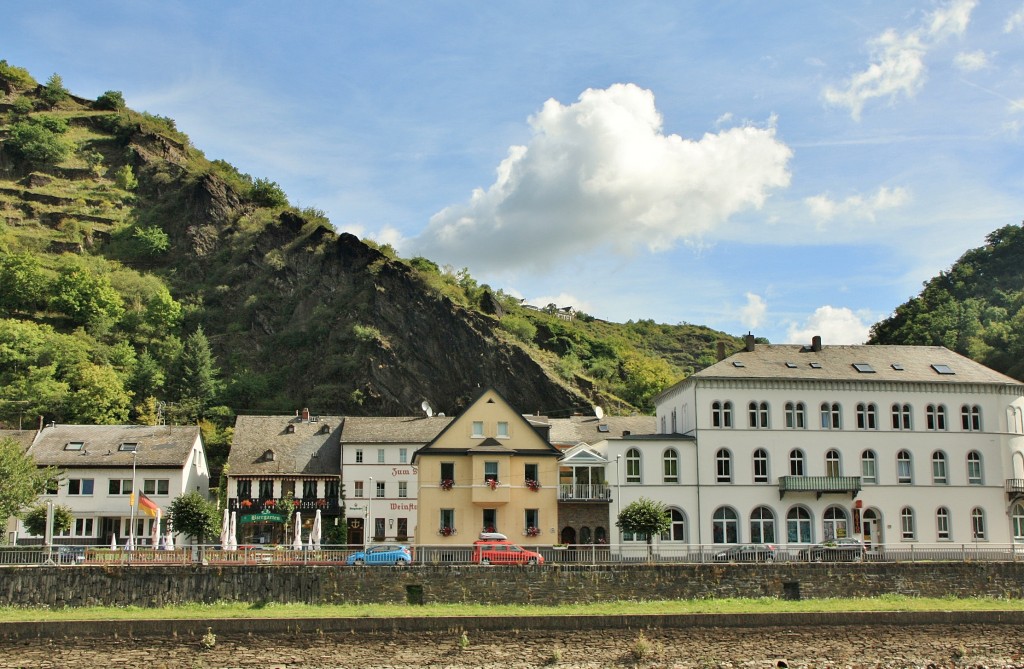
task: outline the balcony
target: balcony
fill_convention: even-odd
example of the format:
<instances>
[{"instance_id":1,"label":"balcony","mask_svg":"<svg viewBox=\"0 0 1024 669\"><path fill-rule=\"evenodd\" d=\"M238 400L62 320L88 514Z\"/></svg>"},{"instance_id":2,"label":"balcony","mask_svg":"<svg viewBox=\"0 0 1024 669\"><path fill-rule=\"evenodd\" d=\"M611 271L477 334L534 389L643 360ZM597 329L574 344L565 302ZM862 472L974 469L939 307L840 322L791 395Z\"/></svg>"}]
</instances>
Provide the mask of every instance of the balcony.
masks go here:
<instances>
[{"instance_id":1,"label":"balcony","mask_svg":"<svg viewBox=\"0 0 1024 669\"><path fill-rule=\"evenodd\" d=\"M487 482L472 486L472 503L482 505L507 504L510 500L510 489L509 485L496 481L493 483Z\"/></svg>"},{"instance_id":2,"label":"balcony","mask_svg":"<svg viewBox=\"0 0 1024 669\"><path fill-rule=\"evenodd\" d=\"M602 484L559 484L558 499L561 502L612 502L610 486Z\"/></svg>"},{"instance_id":3,"label":"balcony","mask_svg":"<svg viewBox=\"0 0 1024 669\"><path fill-rule=\"evenodd\" d=\"M266 510L270 512L276 512L284 498L256 498L248 499L228 498L228 507L229 511L237 511L244 514L254 514ZM340 502L336 499L312 498L310 499L295 499L295 510L304 513L315 513L315 509L320 509L322 514L333 515L338 515L340 508Z\"/></svg>"},{"instance_id":4,"label":"balcony","mask_svg":"<svg viewBox=\"0 0 1024 669\"><path fill-rule=\"evenodd\" d=\"M1019 498L1024 497L1024 479L1007 479L1005 482L1005 489L1011 501Z\"/></svg>"},{"instance_id":5,"label":"balcony","mask_svg":"<svg viewBox=\"0 0 1024 669\"><path fill-rule=\"evenodd\" d=\"M780 500L787 492L794 493L815 493L818 499L824 494L850 494L854 499L861 490L861 477L805 476L784 476L779 478L779 484Z\"/></svg>"}]
</instances>

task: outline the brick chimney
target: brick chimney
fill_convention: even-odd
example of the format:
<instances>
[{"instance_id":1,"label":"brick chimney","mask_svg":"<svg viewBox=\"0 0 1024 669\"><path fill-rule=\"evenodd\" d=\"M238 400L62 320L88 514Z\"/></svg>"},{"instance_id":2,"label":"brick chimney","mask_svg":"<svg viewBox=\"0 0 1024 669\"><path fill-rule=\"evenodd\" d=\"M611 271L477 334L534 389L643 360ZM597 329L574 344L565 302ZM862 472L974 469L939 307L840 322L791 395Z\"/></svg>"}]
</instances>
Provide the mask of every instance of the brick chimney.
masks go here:
<instances>
[{"instance_id":1,"label":"brick chimney","mask_svg":"<svg viewBox=\"0 0 1024 669\"><path fill-rule=\"evenodd\" d=\"M307 423L310 419L310 413L308 408L304 408L302 411L302 420Z\"/></svg>"},{"instance_id":2,"label":"brick chimney","mask_svg":"<svg viewBox=\"0 0 1024 669\"><path fill-rule=\"evenodd\" d=\"M815 335L812 339L812 351L816 352L820 352L822 347L821 336Z\"/></svg>"},{"instance_id":3,"label":"brick chimney","mask_svg":"<svg viewBox=\"0 0 1024 669\"><path fill-rule=\"evenodd\" d=\"M720 361L724 360L726 356L725 350L725 342L721 340L717 342L717 360Z\"/></svg>"},{"instance_id":4,"label":"brick chimney","mask_svg":"<svg viewBox=\"0 0 1024 669\"><path fill-rule=\"evenodd\" d=\"M744 338L745 344L745 352L753 352L755 349L755 337L749 332Z\"/></svg>"}]
</instances>

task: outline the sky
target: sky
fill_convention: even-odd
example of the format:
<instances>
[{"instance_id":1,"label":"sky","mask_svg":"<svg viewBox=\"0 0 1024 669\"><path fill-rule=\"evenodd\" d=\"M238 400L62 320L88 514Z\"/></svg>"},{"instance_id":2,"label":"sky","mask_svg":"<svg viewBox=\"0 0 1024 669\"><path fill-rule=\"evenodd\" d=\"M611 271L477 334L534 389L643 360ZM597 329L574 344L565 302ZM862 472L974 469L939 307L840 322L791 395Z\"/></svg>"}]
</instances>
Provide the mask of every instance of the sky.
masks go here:
<instances>
[{"instance_id":1,"label":"sky","mask_svg":"<svg viewBox=\"0 0 1024 669\"><path fill-rule=\"evenodd\" d=\"M990 232L1024 218L1024 0L788 2L423 2L156 2L55 0L6 6L0 26L0 58L29 70L41 83L57 72L71 92L88 98L119 89L131 108L172 118L208 158L226 160L245 173L278 182L294 205L324 210L336 229L393 245L403 257L424 256L536 305L572 306L602 320L702 324L736 335L750 332L776 343L862 343L879 322Z\"/></svg>"}]
</instances>

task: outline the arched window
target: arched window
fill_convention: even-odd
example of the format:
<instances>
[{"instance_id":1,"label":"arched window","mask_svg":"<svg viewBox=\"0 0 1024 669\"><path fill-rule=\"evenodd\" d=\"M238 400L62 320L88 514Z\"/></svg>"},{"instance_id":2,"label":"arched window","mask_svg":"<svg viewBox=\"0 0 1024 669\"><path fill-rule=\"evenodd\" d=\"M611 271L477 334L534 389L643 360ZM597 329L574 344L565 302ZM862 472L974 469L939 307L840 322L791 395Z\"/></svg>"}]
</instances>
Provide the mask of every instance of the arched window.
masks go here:
<instances>
[{"instance_id":1,"label":"arched window","mask_svg":"<svg viewBox=\"0 0 1024 669\"><path fill-rule=\"evenodd\" d=\"M935 451L932 455L932 476L934 484L948 484L947 462L945 454L941 451Z\"/></svg>"},{"instance_id":2,"label":"arched window","mask_svg":"<svg viewBox=\"0 0 1024 669\"><path fill-rule=\"evenodd\" d=\"M912 429L911 420L911 405L895 403L892 406L892 428L895 430L908 430Z\"/></svg>"},{"instance_id":3,"label":"arched window","mask_svg":"<svg viewBox=\"0 0 1024 669\"><path fill-rule=\"evenodd\" d=\"M862 472L862 482L874 484L878 482L877 477L877 457L873 450L869 449L862 452L861 458Z\"/></svg>"},{"instance_id":4,"label":"arched window","mask_svg":"<svg viewBox=\"0 0 1024 669\"><path fill-rule=\"evenodd\" d=\"M674 407L671 412L671 433L677 433L677 413Z\"/></svg>"},{"instance_id":5,"label":"arched window","mask_svg":"<svg viewBox=\"0 0 1024 669\"><path fill-rule=\"evenodd\" d=\"M663 482L668 483L678 483L679 479L678 472L678 455L675 449L667 449L663 455Z\"/></svg>"},{"instance_id":6,"label":"arched window","mask_svg":"<svg viewBox=\"0 0 1024 669\"><path fill-rule=\"evenodd\" d=\"M718 428L728 428L732 427L732 403L728 401L722 402L716 401L712 403L712 426Z\"/></svg>"},{"instance_id":7,"label":"arched window","mask_svg":"<svg viewBox=\"0 0 1024 669\"><path fill-rule=\"evenodd\" d=\"M926 413L927 429L931 431L944 431L947 429L946 424L946 409L944 405L939 405L929 404L926 408Z\"/></svg>"},{"instance_id":8,"label":"arched window","mask_svg":"<svg viewBox=\"0 0 1024 669\"><path fill-rule=\"evenodd\" d=\"M720 449L716 454L716 482L721 483L732 483L732 457L730 453L727 449Z\"/></svg>"},{"instance_id":9,"label":"arched window","mask_svg":"<svg viewBox=\"0 0 1024 669\"><path fill-rule=\"evenodd\" d=\"M776 543L775 520L774 514L768 507L760 506L752 511L750 517L750 543Z\"/></svg>"},{"instance_id":10,"label":"arched window","mask_svg":"<svg viewBox=\"0 0 1024 669\"><path fill-rule=\"evenodd\" d=\"M830 449L825 456L825 466L826 476L831 477L838 477L842 476L840 454L836 449Z\"/></svg>"},{"instance_id":11,"label":"arched window","mask_svg":"<svg viewBox=\"0 0 1024 669\"><path fill-rule=\"evenodd\" d=\"M984 510L979 507L975 507L971 512L972 524L972 540L986 540L986 530Z\"/></svg>"},{"instance_id":12,"label":"arched window","mask_svg":"<svg viewBox=\"0 0 1024 669\"><path fill-rule=\"evenodd\" d=\"M591 529L587 526L583 526L580 530L579 539L579 543L584 544L592 544L592 538Z\"/></svg>"},{"instance_id":13,"label":"arched window","mask_svg":"<svg viewBox=\"0 0 1024 669\"><path fill-rule=\"evenodd\" d=\"M713 513L713 535L714 543L738 543L738 517L734 509L727 507L720 507Z\"/></svg>"},{"instance_id":14,"label":"arched window","mask_svg":"<svg viewBox=\"0 0 1024 669\"><path fill-rule=\"evenodd\" d=\"M841 406L837 403L829 403L825 402L820 405L821 421L821 429L841 429Z\"/></svg>"},{"instance_id":15,"label":"arched window","mask_svg":"<svg viewBox=\"0 0 1024 669\"><path fill-rule=\"evenodd\" d=\"M787 537L788 543L811 543L812 539L811 529L812 525L812 521L809 511L803 507L797 506L790 509L787 515Z\"/></svg>"},{"instance_id":16,"label":"arched window","mask_svg":"<svg viewBox=\"0 0 1024 669\"><path fill-rule=\"evenodd\" d=\"M748 405L748 422L750 428L769 428L768 421L769 414L767 402L759 402L751 401Z\"/></svg>"},{"instance_id":17,"label":"arched window","mask_svg":"<svg viewBox=\"0 0 1024 669\"><path fill-rule=\"evenodd\" d=\"M664 541L686 542L686 522L684 514L679 510L674 508L670 508L669 513L671 521L671 525L668 531L662 533L661 538Z\"/></svg>"},{"instance_id":18,"label":"arched window","mask_svg":"<svg viewBox=\"0 0 1024 669\"><path fill-rule=\"evenodd\" d=\"M1016 503L1013 507L1011 513L1013 535L1014 541L1020 542L1024 542L1024 504L1020 503Z\"/></svg>"},{"instance_id":19,"label":"arched window","mask_svg":"<svg viewBox=\"0 0 1024 669\"><path fill-rule=\"evenodd\" d=\"M800 402L795 403L791 402L787 402L785 406L786 424L786 429L805 429L806 425L805 415L806 411L804 403Z\"/></svg>"},{"instance_id":20,"label":"arched window","mask_svg":"<svg viewBox=\"0 0 1024 669\"><path fill-rule=\"evenodd\" d=\"M967 454L967 473L968 483L972 485L983 485L983 479L982 458L980 452L973 450Z\"/></svg>"},{"instance_id":21,"label":"arched window","mask_svg":"<svg viewBox=\"0 0 1024 669\"><path fill-rule=\"evenodd\" d=\"M857 425L858 429L867 430L873 430L877 429L877 408L875 404L871 403L859 403L857 406Z\"/></svg>"},{"instance_id":22,"label":"arched window","mask_svg":"<svg viewBox=\"0 0 1024 669\"><path fill-rule=\"evenodd\" d=\"M597 544L607 544L608 542L607 530L603 526L599 526L595 528L594 537L594 542Z\"/></svg>"},{"instance_id":23,"label":"arched window","mask_svg":"<svg viewBox=\"0 0 1024 669\"><path fill-rule=\"evenodd\" d=\"M963 405L961 409L962 427L963 431L981 431L981 409L979 405Z\"/></svg>"},{"instance_id":24,"label":"arched window","mask_svg":"<svg viewBox=\"0 0 1024 669\"><path fill-rule=\"evenodd\" d=\"M897 452L897 482L900 484L913 484L912 465L912 458L910 452L904 449Z\"/></svg>"},{"instance_id":25,"label":"arched window","mask_svg":"<svg viewBox=\"0 0 1024 669\"><path fill-rule=\"evenodd\" d=\"M845 510L837 506L830 506L825 511L823 517L823 525L824 539L829 540L841 538L845 538L849 536L848 525L848 517Z\"/></svg>"},{"instance_id":26,"label":"arched window","mask_svg":"<svg viewBox=\"0 0 1024 669\"><path fill-rule=\"evenodd\" d=\"M635 448L630 448L626 454L626 483L642 483L641 472L641 455L639 450Z\"/></svg>"},{"instance_id":27,"label":"arched window","mask_svg":"<svg viewBox=\"0 0 1024 669\"><path fill-rule=\"evenodd\" d=\"M769 483L768 452L764 449L759 448L754 451L753 458L753 479L754 483Z\"/></svg>"},{"instance_id":28,"label":"arched window","mask_svg":"<svg viewBox=\"0 0 1024 669\"><path fill-rule=\"evenodd\" d=\"M916 539L916 534L914 514L913 510L909 507L903 507L901 510L901 539L905 541L911 541Z\"/></svg>"},{"instance_id":29,"label":"arched window","mask_svg":"<svg viewBox=\"0 0 1024 669\"><path fill-rule=\"evenodd\" d=\"M799 449L793 449L790 453L789 460L790 468L789 466L791 476L805 476L805 457L803 451Z\"/></svg>"},{"instance_id":30,"label":"arched window","mask_svg":"<svg viewBox=\"0 0 1024 669\"><path fill-rule=\"evenodd\" d=\"M945 541L951 539L950 526L950 517L949 510L945 507L939 507L936 512L936 533L937 539Z\"/></svg>"}]
</instances>

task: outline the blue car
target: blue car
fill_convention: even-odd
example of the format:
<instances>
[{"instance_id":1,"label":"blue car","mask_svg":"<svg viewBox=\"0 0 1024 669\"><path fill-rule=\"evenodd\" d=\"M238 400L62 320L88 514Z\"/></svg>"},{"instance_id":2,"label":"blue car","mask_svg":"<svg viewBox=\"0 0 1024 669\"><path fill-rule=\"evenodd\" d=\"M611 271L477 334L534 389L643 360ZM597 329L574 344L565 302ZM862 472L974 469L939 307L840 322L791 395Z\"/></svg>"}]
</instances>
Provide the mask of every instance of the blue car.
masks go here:
<instances>
[{"instance_id":1,"label":"blue car","mask_svg":"<svg viewBox=\"0 0 1024 669\"><path fill-rule=\"evenodd\" d=\"M363 551L357 552L349 556L346 560L347 565L381 564L403 566L411 564L412 556L408 546L404 545L382 544L372 546Z\"/></svg>"}]
</instances>

